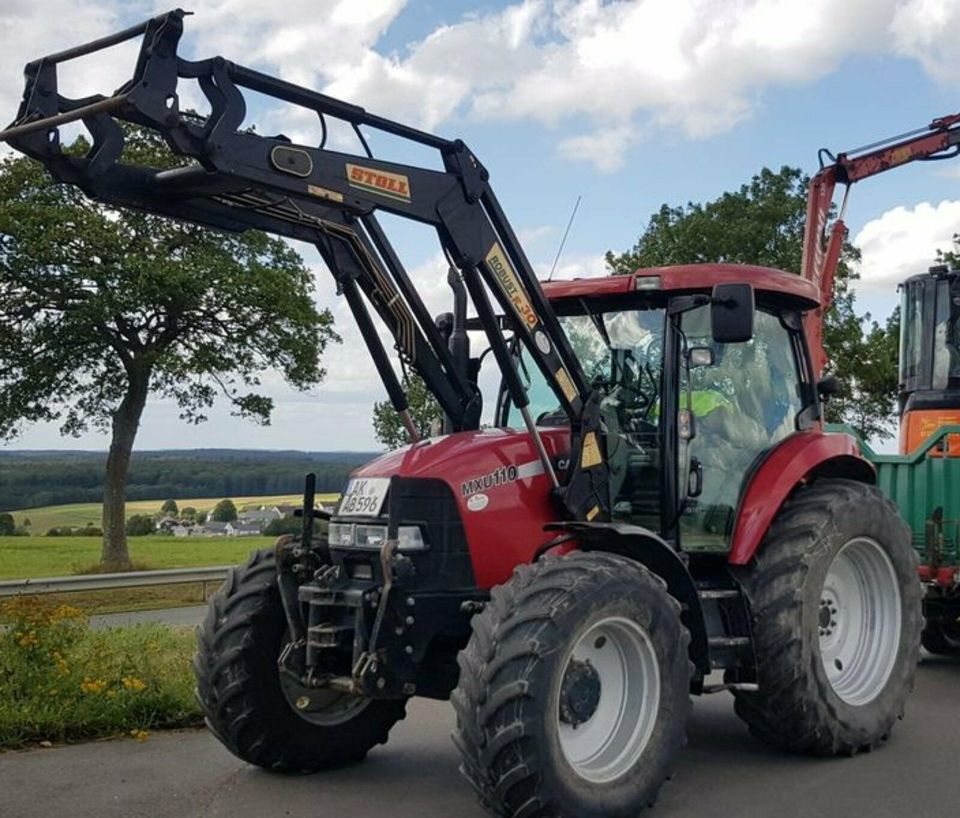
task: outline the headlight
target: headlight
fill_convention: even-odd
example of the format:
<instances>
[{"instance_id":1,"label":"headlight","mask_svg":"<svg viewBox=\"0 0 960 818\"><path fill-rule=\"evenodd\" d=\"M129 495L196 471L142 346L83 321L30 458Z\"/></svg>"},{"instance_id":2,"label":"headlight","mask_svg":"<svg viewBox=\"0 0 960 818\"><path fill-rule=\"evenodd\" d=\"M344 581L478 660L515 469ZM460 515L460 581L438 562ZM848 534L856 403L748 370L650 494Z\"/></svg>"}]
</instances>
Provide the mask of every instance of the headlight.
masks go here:
<instances>
[{"instance_id":1,"label":"headlight","mask_svg":"<svg viewBox=\"0 0 960 818\"><path fill-rule=\"evenodd\" d=\"M328 542L330 546L337 547L348 547L354 545L354 524L331 522L328 528Z\"/></svg>"},{"instance_id":2,"label":"headlight","mask_svg":"<svg viewBox=\"0 0 960 818\"><path fill-rule=\"evenodd\" d=\"M331 547L377 550L382 546L387 536L387 525L357 524L330 522L328 532L328 542ZM400 551L417 550L424 550L426 547L420 527L415 525L407 525L398 527L398 547Z\"/></svg>"}]
</instances>

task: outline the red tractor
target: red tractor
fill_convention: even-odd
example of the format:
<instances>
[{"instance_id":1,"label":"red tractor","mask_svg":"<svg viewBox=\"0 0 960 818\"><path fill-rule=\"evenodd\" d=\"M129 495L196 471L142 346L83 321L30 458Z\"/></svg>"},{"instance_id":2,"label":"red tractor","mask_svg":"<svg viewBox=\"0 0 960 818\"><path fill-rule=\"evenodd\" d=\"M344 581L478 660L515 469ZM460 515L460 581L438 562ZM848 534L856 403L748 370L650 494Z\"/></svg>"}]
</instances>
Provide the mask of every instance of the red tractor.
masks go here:
<instances>
[{"instance_id":1,"label":"red tractor","mask_svg":"<svg viewBox=\"0 0 960 818\"><path fill-rule=\"evenodd\" d=\"M719 264L644 270L628 276L540 284L489 184L488 172L466 145L419 131L218 58L193 62L176 56L184 15L177 10L103 40L30 63L20 114L1 137L98 200L229 230L259 229L316 244L351 309L393 404L408 426L411 445L377 458L353 474L325 536L316 535L312 481L307 477L302 536L255 555L216 593L201 629L195 665L198 693L212 732L237 756L274 771L316 771L360 760L386 737L412 695L453 700L463 771L489 810L509 816L630 816L654 801L684 742L691 695L732 690L737 712L759 739L788 750L827 755L867 751L886 739L904 709L918 655L920 597L909 533L850 436L823 432L818 379L819 334L811 335L828 294L813 281L776 270ZM450 262L451 312L432 318L376 216L381 212L432 227ZM355 155L242 129L244 88L281 100L354 129L364 153ZM69 100L56 92L59 63L142 35L143 45L132 79L111 95ZM409 418L404 390L369 308L393 336L400 363L421 376L445 412L445 434L421 440ZM126 163L123 122L157 130L182 162L172 170ZM374 157L364 131L438 152L431 169ZM59 127L82 119L93 140L86 155L61 150ZM484 361L496 363L501 382L484 427L479 372ZM197 82L211 109L203 116L181 111L177 83Z\"/></svg>"}]
</instances>

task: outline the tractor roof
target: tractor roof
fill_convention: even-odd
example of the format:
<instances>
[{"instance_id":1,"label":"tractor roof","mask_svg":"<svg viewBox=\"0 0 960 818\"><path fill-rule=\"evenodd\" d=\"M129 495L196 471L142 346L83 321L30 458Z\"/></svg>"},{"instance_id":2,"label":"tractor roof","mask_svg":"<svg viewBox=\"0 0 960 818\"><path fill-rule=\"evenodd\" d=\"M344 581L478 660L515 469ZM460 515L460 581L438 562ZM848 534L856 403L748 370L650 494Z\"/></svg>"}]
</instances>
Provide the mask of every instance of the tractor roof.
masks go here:
<instances>
[{"instance_id":1,"label":"tractor roof","mask_svg":"<svg viewBox=\"0 0 960 818\"><path fill-rule=\"evenodd\" d=\"M639 269L631 275L623 275L542 282L544 292L550 300L611 296L639 291L710 291L714 285L725 283L751 283L760 298L766 293L769 300L775 300L802 310L815 308L819 302L816 286L798 275L767 267L722 263L708 263Z\"/></svg>"}]
</instances>

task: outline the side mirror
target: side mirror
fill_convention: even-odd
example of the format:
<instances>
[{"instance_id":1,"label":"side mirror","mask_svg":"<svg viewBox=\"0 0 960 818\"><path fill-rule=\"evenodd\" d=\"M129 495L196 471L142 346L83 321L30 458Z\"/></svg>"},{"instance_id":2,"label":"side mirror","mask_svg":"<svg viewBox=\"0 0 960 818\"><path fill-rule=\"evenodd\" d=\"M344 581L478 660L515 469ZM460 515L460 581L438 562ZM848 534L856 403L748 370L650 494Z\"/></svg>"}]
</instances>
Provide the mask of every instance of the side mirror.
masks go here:
<instances>
[{"instance_id":1,"label":"side mirror","mask_svg":"<svg viewBox=\"0 0 960 818\"><path fill-rule=\"evenodd\" d=\"M706 367L714 365L714 356L712 348L704 346L691 347L687 352L687 360L690 368Z\"/></svg>"},{"instance_id":2,"label":"side mirror","mask_svg":"<svg viewBox=\"0 0 960 818\"><path fill-rule=\"evenodd\" d=\"M827 375L819 380L817 384L817 390L821 398L827 399L839 395L842 390L842 384L836 376L832 375Z\"/></svg>"},{"instance_id":3,"label":"side mirror","mask_svg":"<svg viewBox=\"0 0 960 818\"><path fill-rule=\"evenodd\" d=\"M713 339L716 343L739 343L751 340L754 334L754 326L755 304L753 286L746 283L716 284L712 290L711 309L711 327Z\"/></svg>"}]
</instances>

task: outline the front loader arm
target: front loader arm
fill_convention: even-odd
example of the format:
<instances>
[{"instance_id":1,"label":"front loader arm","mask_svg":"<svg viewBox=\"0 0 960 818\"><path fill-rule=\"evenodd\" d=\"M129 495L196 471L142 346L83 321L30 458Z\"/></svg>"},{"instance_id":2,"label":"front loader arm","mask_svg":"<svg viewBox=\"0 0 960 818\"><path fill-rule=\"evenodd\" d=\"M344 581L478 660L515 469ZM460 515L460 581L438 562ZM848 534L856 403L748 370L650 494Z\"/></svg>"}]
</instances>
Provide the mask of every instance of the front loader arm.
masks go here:
<instances>
[{"instance_id":1,"label":"front loader arm","mask_svg":"<svg viewBox=\"0 0 960 818\"><path fill-rule=\"evenodd\" d=\"M475 372L456 361L377 219L378 210L434 227L443 250L466 286L514 403L522 414L566 513L578 520L608 516L607 464L599 453L599 398L591 388L488 181L487 171L462 141L444 139L371 114L361 108L218 58L190 62L176 55L185 13L178 9L101 40L37 60L25 67L26 87L16 120L0 136L15 148L42 162L57 180L77 185L94 199L230 231L256 229L315 244L345 296L393 404L416 440L403 389L376 330L368 304L391 332L402 364L418 372L439 402L453 430L478 429L481 407ZM489 294L506 315L511 328L552 386L572 426L571 466L561 486L528 410L528 398ZM139 36L143 41L132 79L110 95L71 100L57 93L57 73L61 63ZM243 88L313 111L325 134L319 146L299 145L282 135L266 136L241 128L247 111ZM125 163L123 122L157 131L183 164L170 170ZM361 126L439 151L442 171L385 161L371 153ZM362 156L336 151L325 146L329 119L348 123L365 151ZM93 138L85 155L63 152L59 127L79 119ZM205 117L181 111L179 89L183 81L196 81L211 110Z\"/></svg>"},{"instance_id":2,"label":"front loader arm","mask_svg":"<svg viewBox=\"0 0 960 818\"><path fill-rule=\"evenodd\" d=\"M819 153L830 157L830 164L821 163L821 168L809 184L802 261L802 275L817 287L820 297L820 307L807 316L807 332L816 373L820 374L826 361L822 343L823 315L832 302L835 277L847 231L844 220L850 187L856 182L917 160L925 161L952 158L960 154L960 113L933 120L927 127L832 157L825 149ZM838 217L832 224L828 224L837 185L845 186Z\"/></svg>"}]
</instances>

